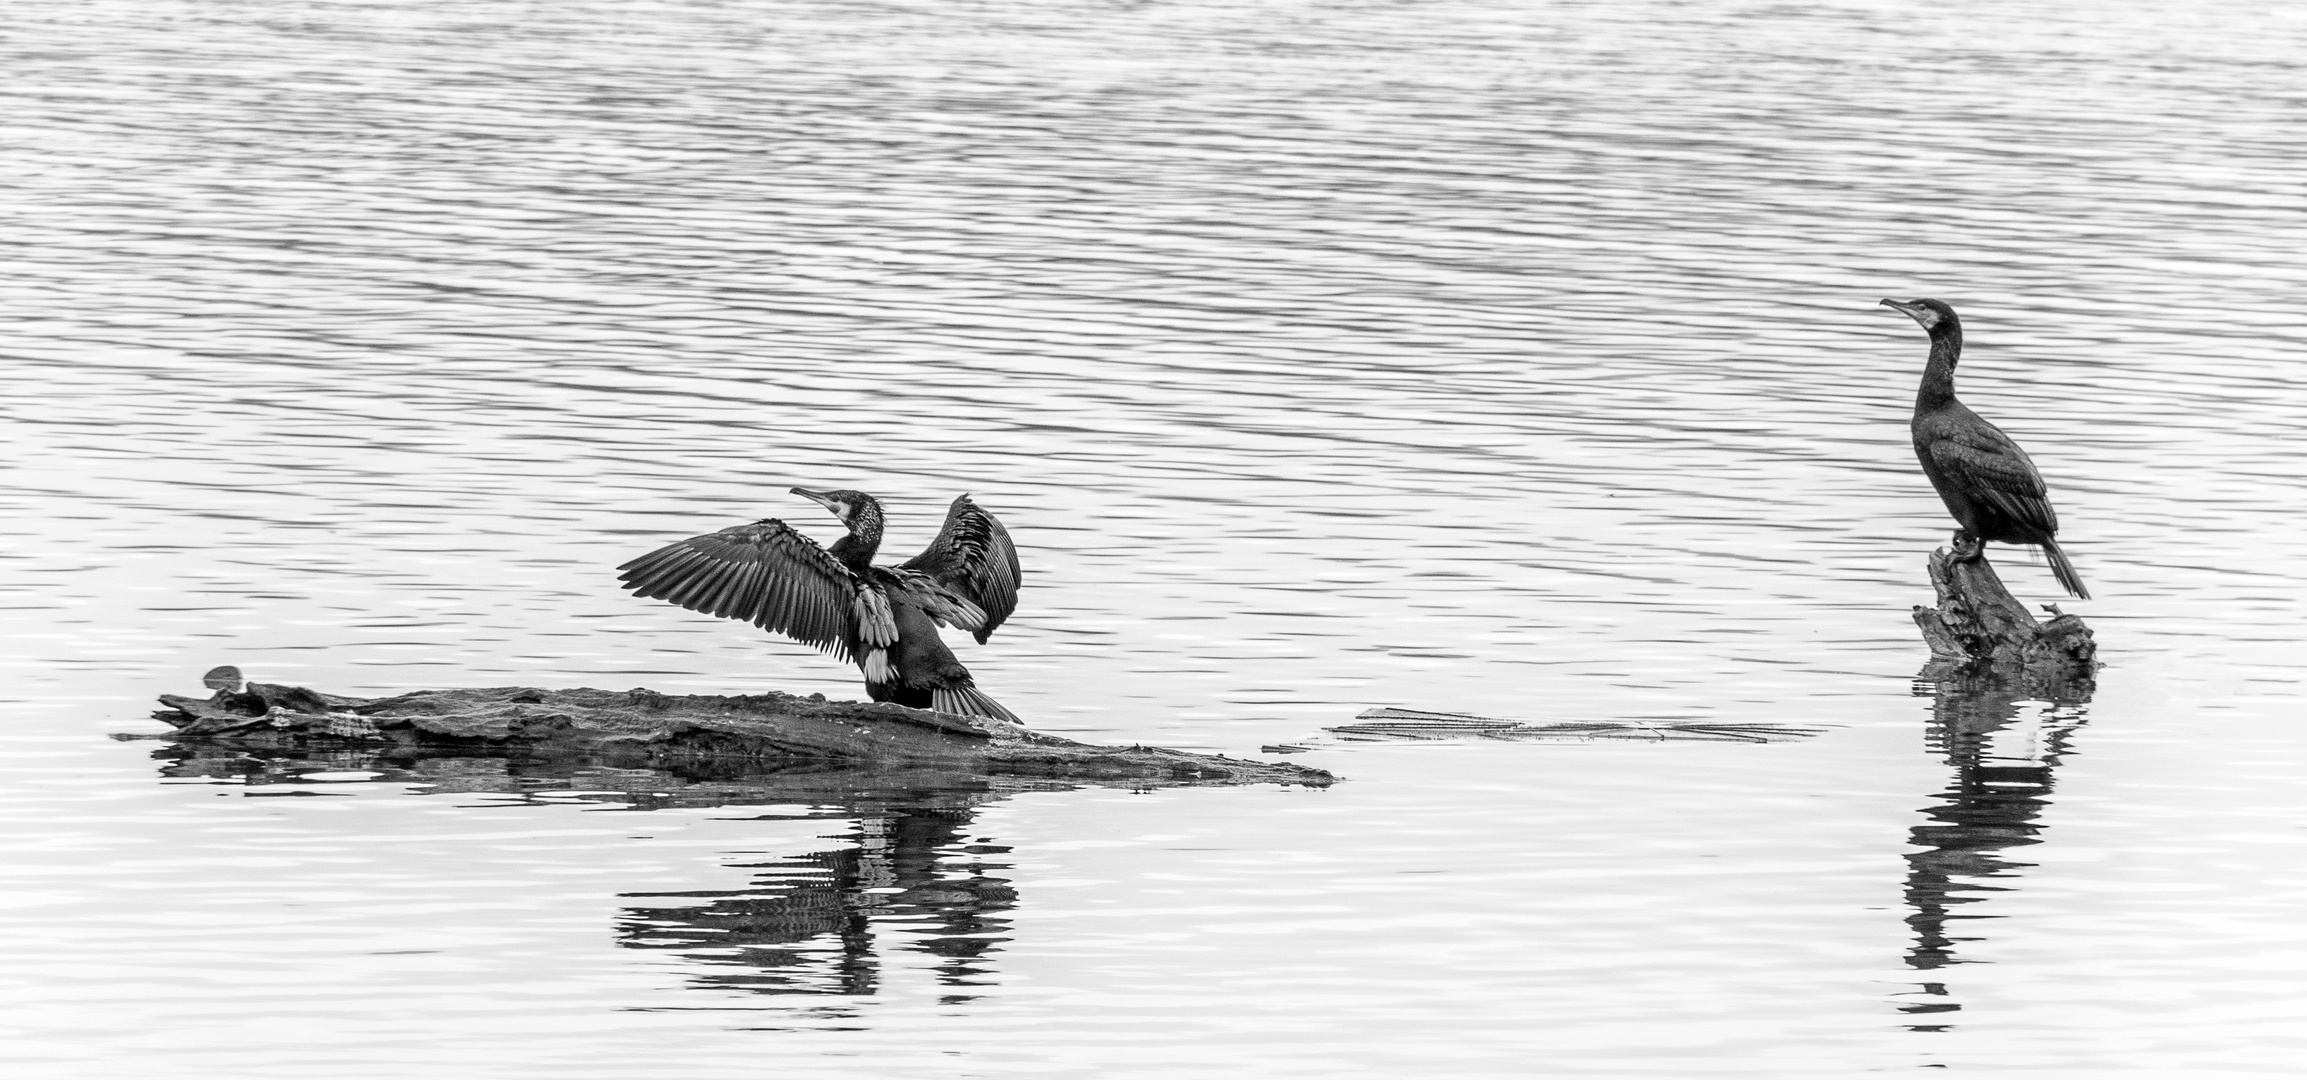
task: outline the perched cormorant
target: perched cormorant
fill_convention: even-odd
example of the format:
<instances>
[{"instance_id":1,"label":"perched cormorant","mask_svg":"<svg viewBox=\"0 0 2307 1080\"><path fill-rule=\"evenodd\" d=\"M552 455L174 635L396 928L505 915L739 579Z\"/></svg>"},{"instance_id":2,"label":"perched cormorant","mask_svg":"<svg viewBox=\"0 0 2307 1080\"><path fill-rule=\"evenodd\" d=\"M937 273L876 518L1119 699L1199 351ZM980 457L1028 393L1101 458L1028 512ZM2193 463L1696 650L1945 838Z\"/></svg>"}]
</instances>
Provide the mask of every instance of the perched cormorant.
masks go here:
<instances>
[{"instance_id":1,"label":"perched cormorant","mask_svg":"<svg viewBox=\"0 0 2307 1080\"><path fill-rule=\"evenodd\" d=\"M2022 449L2006 434L1955 399L1953 375L1963 345L1959 320L1950 305L1932 298L1901 302L1885 298L1881 304L1908 315L1928 332L1931 348L1918 393L1911 428L1914 448L1923 469L1960 527L1955 536L1956 555L1969 561L1983 557L1986 541L2039 546L2047 555L2058 581L2071 595L2088 600L2088 592L2055 539L2058 526L2042 476Z\"/></svg>"},{"instance_id":2,"label":"perched cormorant","mask_svg":"<svg viewBox=\"0 0 2307 1080\"><path fill-rule=\"evenodd\" d=\"M981 644L1014 611L1021 569L1004 526L964 495L955 498L939 534L921 554L894 569L871 564L883 537L884 511L875 497L853 490L814 491L797 487L790 490L829 509L849 530L828 549L773 518L676 542L619 566L625 589L697 612L745 621L858 663L872 700L1015 722L1016 716L975 688L971 675L937 636L938 623L970 630Z\"/></svg>"}]
</instances>

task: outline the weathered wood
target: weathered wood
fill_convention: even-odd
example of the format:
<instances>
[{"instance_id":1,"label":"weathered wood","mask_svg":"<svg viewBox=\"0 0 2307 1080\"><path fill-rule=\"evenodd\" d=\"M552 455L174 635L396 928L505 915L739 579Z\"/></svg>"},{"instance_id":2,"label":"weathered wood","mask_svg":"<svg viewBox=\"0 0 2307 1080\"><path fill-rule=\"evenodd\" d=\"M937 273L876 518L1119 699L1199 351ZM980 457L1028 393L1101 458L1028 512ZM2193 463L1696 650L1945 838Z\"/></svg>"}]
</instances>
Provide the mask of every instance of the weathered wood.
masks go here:
<instances>
[{"instance_id":1,"label":"weathered wood","mask_svg":"<svg viewBox=\"0 0 2307 1080\"><path fill-rule=\"evenodd\" d=\"M329 694L299 687L249 682L242 689L229 684L206 699L162 694L164 709L152 715L177 729L172 738L264 748L361 747L574 754L648 767L717 762L781 769L814 761L844 768L919 769L1131 783L1272 783L1324 786L1336 779L1325 771L1287 763L1267 763L1143 746L1116 747L1085 744L981 717L968 717L879 703L827 702L822 695L672 696L649 691L553 690L520 687L422 691L374 700Z\"/></svg>"},{"instance_id":2,"label":"weathered wood","mask_svg":"<svg viewBox=\"0 0 2307 1080\"><path fill-rule=\"evenodd\" d=\"M2005 587L1986 558L1962 559L1943 547L1930 555L1928 569L1937 595L1938 607L1915 606L1912 615L1936 661L2061 669L2095 670L2095 644L2091 630L2076 615L2059 613L2056 604L2044 606L2055 616L2047 622L2038 621Z\"/></svg>"}]
</instances>

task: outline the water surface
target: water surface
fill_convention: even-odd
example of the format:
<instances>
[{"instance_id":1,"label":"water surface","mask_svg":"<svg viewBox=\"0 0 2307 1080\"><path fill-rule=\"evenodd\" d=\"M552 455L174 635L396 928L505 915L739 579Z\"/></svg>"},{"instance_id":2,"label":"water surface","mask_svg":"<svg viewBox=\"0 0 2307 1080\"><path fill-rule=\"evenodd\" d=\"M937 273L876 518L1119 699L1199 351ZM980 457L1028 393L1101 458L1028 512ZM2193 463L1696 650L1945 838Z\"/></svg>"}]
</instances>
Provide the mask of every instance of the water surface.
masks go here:
<instances>
[{"instance_id":1,"label":"water surface","mask_svg":"<svg viewBox=\"0 0 2307 1080\"><path fill-rule=\"evenodd\" d=\"M2307 285L2307 19L2284 5L1576 3L976 3L17 0L0 15L9 154L0 155L4 735L6 1040L44 1076L169 1075L630 1075L1181 1075L1854 1075L1937 1067L2043 1076L2283 1071L2299 1058L2301 678L2301 288ZM911 554L962 490L1002 517L1023 549L1028 585L1013 623L963 655L989 693L1047 731L1241 753L1289 742L1353 781L1330 790L780 789L724 799L683 778L479 761L249 760L111 739L214 663L347 694L507 684L856 695L856 673L803 647L620 593L608 567L666 540L768 515L834 535L792 485L864 487L889 502L892 555ZM2017 435L2049 477L2108 666L2085 701L1916 682L1924 556L1951 528L1905 445L1922 334L1876 298L1941 296L1966 313L1965 399ZM1786 725L1824 733L1780 742L1352 742L1319 735L1378 705L1556 723ZM2013 551L1997 559L2022 597L2056 600L2048 569Z\"/></svg>"}]
</instances>

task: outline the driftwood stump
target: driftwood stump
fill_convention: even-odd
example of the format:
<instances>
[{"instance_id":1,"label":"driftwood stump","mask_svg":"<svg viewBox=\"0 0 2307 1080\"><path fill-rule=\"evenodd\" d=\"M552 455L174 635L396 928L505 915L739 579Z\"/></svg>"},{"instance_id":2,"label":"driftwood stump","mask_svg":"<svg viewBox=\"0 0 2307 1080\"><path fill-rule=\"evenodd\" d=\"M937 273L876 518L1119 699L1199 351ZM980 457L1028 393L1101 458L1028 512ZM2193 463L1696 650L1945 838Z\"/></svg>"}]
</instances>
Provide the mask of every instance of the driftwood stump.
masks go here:
<instances>
[{"instance_id":1,"label":"driftwood stump","mask_svg":"<svg viewBox=\"0 0 2307 1080\"><path fill-rule=\"evenodd\" d=\"M955 715L882 703L828 702L822 695L672 696L649 691L549 690L522 687L423 691L374 700L330 694L299 687L241 681L235 668L209 673L210 698L161 695L165 709L152 714L177 730L168 738L265 750L394 749L464 754L575 755L609 765L790 771L796 766L854 772L881 769L1150 785L1276 783L1325 787L1336 778L1324 770L1142 746L1117 747L1086 744L986 718Z\"/></svg>"},{"instance_id":2,"label":"driftwood stump","mask_svg":"<svg viewBox=\"0 0 2307 1080\"><path fill-rule=\"evenodd\" d=\"M2097 668L2092 632L2077 615L2059 613L2055 605L2045 605L2054 617L2041 623L2009 593L1986 558L1959 559L1943 547L1930 555L1928 569L1937 595L1938 607L1915 606L1912 615L1934 656L1934 664L1984 664L2000 667L2089 672Z\"/></svg>"}]
</instances>

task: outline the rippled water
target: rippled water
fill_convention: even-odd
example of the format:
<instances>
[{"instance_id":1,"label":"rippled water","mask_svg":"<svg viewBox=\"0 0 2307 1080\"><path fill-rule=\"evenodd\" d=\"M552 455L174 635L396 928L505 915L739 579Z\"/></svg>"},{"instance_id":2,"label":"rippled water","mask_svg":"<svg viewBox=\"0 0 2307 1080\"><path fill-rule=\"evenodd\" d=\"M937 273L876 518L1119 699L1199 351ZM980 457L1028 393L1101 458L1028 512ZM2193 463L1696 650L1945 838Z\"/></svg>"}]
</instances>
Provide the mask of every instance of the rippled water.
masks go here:
<instances>
[{"instance_id":1,"label":"rippled water","mask_svg":"<svg viewBox=\"0 0 2307 1080\"><path fill-rule=\"evenodd\" d=\"M1938 1067L2044 1076L2288 1071L2299 1058L2303 651L2301 286L2307 286L2307 15L2280 3L1348 3L979 3L13 0L0 14L0 275L6 715L0 734L3 1037L40 1076L543 1075L1855 1075ZM890 502L893 553L911 553L962 490L1009 523L1028 570L1016 620L965 658L989 693L1047 731L1244 753L1283 743L1352 780L1328 791L905 787L840 776L749 788L572 763L248 757L107 735L161 732L144 711L215 663L344 693L508 684L856 695L855 672L801 647L620 593L609 567L662 541L767 515L834 532L790 485L864 487ZM1951 528L1905 445L1922 335L1877 297L1939 295L1966 313L1965 399L2020 437L2049 477L2108 666L2086 702L1915 683L1924 556ZM1321 734L1378 705L1553 723L1783 725L1824 731L1793 741L1364 741ZM2048 569L1998 556L2021 596L2055 598Z\"/></svg>"}]
</instances>

